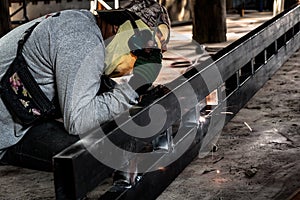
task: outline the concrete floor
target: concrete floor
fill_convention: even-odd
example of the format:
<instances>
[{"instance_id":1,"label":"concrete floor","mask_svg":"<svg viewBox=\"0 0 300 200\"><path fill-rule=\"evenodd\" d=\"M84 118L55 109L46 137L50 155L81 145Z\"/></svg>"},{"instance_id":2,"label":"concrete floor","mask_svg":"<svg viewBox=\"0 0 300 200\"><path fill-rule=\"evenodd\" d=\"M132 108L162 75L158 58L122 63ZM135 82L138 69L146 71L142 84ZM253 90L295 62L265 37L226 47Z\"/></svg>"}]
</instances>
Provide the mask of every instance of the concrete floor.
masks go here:
<instances>
[{"instance_id":1,"label":"concrete floor","mask_svg":"<svg viewBox=\"0 0 300 200\"><path fill-rule=\"evenodd\" d=\"M189 67L175 67L172 65L175 61L178 62L194 63L197 59L202 60L206 59L212 54L230 44L240 38L266 21L272 17L272 12L259 12L250 10L245 12L245 16L241 18L239 14L228 14L226 22L227 22L227 41L220 43L200 44L193 40L192 39L192 25L182 26L172 28L170 41L168 47L168 51L164 53L163 68L157 80L156 79L156 84L163 84L171 81L183 74ZM201 53L199 53L198 49L202 49Z\"/></svg>"}]
</instances>

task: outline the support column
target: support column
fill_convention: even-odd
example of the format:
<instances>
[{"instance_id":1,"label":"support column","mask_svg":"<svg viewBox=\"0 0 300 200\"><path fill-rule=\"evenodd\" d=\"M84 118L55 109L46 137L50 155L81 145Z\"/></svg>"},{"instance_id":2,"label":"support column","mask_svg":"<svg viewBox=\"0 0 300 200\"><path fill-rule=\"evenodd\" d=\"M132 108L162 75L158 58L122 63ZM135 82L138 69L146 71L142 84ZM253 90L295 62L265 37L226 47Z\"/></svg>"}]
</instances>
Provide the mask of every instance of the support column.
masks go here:
<instances>
[{"instance_id":1,"label":"support column","mask_svg":"<svg viewBox=\"0 0 300 200\"><path fill-rule=\"evenodd\" d=\"M9 4L8 0L1 0L0 3L0 37L1 37L10 31L10 19L9 8Z\"/></svg>"}]
</instances>

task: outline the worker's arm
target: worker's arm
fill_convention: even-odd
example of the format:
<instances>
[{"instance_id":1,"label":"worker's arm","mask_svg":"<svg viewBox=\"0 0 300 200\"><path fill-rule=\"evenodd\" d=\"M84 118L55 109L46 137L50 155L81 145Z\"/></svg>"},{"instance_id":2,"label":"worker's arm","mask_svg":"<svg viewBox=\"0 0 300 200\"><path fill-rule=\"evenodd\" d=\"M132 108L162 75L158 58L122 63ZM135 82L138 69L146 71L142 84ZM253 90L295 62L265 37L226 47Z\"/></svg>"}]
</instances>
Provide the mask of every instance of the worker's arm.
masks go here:
<instances>
[{"instance_id":1,"label":"worker's arm","mask_svg":"<svg viewBox=\"0 0 300 200\"><path fill-rule=\"evenodd\" d=\"M100 79L104 69L104 45L101 38L97 37L97 34L92 33L89 31L82 32L79 34L77 30L62 38L62 42L58 50L56 61L56 75L59 100L63 114L64 122L66 128L70 134L79 134L84 133L130 108L138 97L137 93L126 83L116 85L112 91L97 95L101 83Z\"/></svg>"}]
</instances>

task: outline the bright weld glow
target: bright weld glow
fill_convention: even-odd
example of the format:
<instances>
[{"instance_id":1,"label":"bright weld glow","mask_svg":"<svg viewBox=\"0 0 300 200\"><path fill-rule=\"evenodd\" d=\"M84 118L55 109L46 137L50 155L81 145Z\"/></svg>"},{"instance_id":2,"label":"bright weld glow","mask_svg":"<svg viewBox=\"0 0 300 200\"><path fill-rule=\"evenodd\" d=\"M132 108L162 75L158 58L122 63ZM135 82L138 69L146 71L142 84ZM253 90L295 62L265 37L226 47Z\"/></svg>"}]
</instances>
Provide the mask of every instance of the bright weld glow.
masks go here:
<instances>
[{"instance_id":1,"label":"bright weld glow","mask_svg":"<svg viewBox=\"0 0 300 200\"><path fill-rule=\"evenodd\" d=\"M118 9L119 7L119 0L115 0L114 5L115 5L115 9Z\"/></svg>"},{"instance_id":2,"label":"bright weld glow","mask_svg":"<svg viewBox=\"0 0 300 200\"><path fill-rule=\"evenodd\" d=\"M221 114L226 114L233 115L235 113L231 112L221 112Z\"/></svg>"},{"instance_id":3,"label":"bright weld glow","mask_svg":"<svg viewBox=\"0 0 300 200\"><path fill-rule=\"evenodd\" d=\"M166 169L165 167L158 167L158 170L163 171L167 170Z\"/></svg>"},{"instance_id":4,"label":"bright weld glow","mask_svg":"<svg viewBox=\"0 0 300 200\"><path fill-rule=\"evenodd\" d=\"M220 170L216 170L216 173L219 174L220 172Z\"/></svg>"},{"instance_id":5,"label":"bright weld glow","mask_svg":"<svg viewBox=\"0 0 300 200\"><path fill-rule=\"evenodd\" d=\"M246 123L248 122L244 122L244 123L248 128L250 131L251 133L253 131L251 127Z\"/></svg>"},{"instance_id":6,"label":"bright weld glow","mask_svg":"<svg viewBox=\"0 0 300 200\"><path fill-rule=\"evenodd\" d=\"M201 116L199 118L199 122L204 123L206 120L206 118Z\"/></svg>"}]
</instances>

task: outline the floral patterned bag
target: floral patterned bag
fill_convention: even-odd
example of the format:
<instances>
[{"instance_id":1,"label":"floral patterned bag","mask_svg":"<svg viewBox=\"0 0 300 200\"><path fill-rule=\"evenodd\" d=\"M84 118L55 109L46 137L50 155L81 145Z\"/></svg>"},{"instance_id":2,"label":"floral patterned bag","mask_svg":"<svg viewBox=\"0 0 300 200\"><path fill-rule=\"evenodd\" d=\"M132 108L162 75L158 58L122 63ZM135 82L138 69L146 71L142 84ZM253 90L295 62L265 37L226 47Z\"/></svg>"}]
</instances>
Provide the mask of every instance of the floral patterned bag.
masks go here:
<instances>
[{"instance_id":1,"label":"floral patterned bag","mask_svg":"<svg viewBox=\"0 0 300 200\"><path fill-rule=\"evenodd\" d=\"M25 32L24 37L19 41L18 46L18 51L16 57L4 75L1 80L0 85L1 91L0 89L1 98L10 113L16 122L26 126L30 125L39 120L50 118L55 118L59 114L58 110L53 102L49 100L39 87L37 83L31 74L29 70L26 62L22 54L22 49L24 44L34 28L38 24L36 24Z\"/></svg>"}]
</instances>

